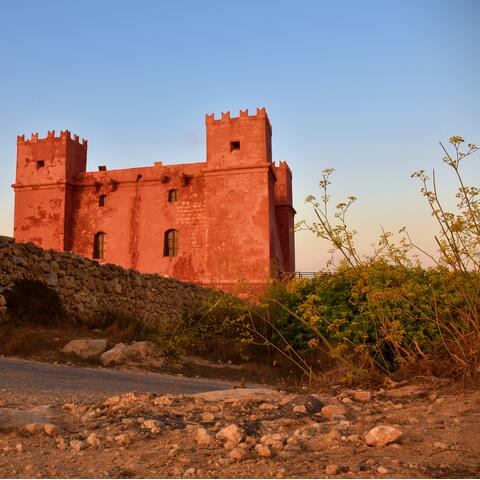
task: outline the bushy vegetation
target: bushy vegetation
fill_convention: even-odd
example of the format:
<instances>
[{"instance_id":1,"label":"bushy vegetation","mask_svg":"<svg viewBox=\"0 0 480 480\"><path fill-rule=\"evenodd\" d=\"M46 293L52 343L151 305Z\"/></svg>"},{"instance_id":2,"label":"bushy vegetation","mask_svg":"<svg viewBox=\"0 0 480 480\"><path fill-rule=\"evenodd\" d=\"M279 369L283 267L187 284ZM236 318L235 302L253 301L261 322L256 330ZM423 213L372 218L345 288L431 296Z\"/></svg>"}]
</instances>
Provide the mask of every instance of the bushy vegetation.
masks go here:
<instances>
[{"instance_id":1,"label":"bushy vegetation","mask_svg":"<svg viewBox=\"0 0 480 480\"><path fill-rule=\"evenodd\" d=\"M284 350L289 356L293 350L304 359L309 352L322 351L346 365L352 373L363 374L378 371L388 373L407 365L412 365L422 359L435 358L441 360L449 371L471 377L480 374L480 193L478 188L465 185L460 172L460 163L478 149L470 143L464 152L461 148L464 141L461 137L451 137L452 154L442 146L445 153L443 161L453 169L459 184L456 195L457 207L455 212L446 211L438 195L435 174L430 178L421 170L411 175L422 183L421 193L425 197L440 228L440 234L434 237L439 249L436 256L417 247L406 229L401 229L399 241L394 242L392 233L384 231L371 257L360 257L355 246L355 231L348 228L347 212L356 200L353 196L336 206L332 219L330 215L330 198L328 189L333 168L325 170L320 181L322 192L320 199L310 195L306 200L313 208L316 218L314 223L301 222L297 227L309 230L318 237L329 241L342 260L333 273L318 275L311 279L291 278L274 285L264 300L263 318L272 325L271 342ZM416 250L431 258L434 267L425 268L413 257Z\"/></svg>"}]
</instances>

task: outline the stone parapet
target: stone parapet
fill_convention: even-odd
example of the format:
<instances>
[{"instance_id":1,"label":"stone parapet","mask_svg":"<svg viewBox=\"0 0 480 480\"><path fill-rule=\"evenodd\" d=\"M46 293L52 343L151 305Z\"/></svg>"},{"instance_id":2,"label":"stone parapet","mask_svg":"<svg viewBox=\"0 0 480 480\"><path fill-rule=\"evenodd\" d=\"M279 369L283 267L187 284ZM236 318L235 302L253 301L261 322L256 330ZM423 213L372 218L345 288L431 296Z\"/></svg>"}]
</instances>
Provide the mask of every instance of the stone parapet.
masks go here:
<instances>
[{"instance_id":1,"label":"stone parapet","mask_svg":"<svg viewBox=\"0 0 480 480\"><path fill-rule=\"evenodd\" d=\"M0 321L14 320L13 303L17 306L22 300L19 292L31 289L32 296L39 291L48 291L48 295L57 302L57 315L60 310L66 321L89 325L101 325L108 314L119 314L140 320L148 325L168 328L175 325L199 303L219 295L220 293L197 285L154 274L143 274L111 264L102 265L95 261L69 252L59 252L52 250L45 250L30 243L14 243L10 237L0 237ZM29 296L23 293L25 303L29 302ZM32 305L32 315L34 315L36 306ZM39 310L38 315L46 313Z\"/></svg>"}]
</instances>

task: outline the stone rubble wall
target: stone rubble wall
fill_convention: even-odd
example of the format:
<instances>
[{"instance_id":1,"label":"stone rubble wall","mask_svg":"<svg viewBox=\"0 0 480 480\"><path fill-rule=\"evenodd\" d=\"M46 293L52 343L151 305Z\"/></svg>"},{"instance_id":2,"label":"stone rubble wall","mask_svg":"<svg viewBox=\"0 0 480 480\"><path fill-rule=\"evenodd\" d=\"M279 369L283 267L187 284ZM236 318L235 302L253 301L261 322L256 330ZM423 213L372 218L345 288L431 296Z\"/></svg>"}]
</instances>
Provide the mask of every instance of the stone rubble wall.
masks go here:
<instances>
[{"instance_id":1,"label":"stone rubble wall","mask_svg":"<svg viewBox=\"0 0 480 480\"><path fill-rule=\"evenodd\" d=\"M107 313L111 312L133 317L148 324L169 328L178 323L182 317L201 302L217 296L218 292L192 284L154 274L142 274L136 271L109 264L101 265L97 262L69 252L59 252L52 250L44 250L30 243L16 243L11 237L0 237L0 322L9 321L8 295L19 281L25 280L46 286L57 295L61 307L69 321L92 325L101 322Z\"/></svg>"}]
</instances>

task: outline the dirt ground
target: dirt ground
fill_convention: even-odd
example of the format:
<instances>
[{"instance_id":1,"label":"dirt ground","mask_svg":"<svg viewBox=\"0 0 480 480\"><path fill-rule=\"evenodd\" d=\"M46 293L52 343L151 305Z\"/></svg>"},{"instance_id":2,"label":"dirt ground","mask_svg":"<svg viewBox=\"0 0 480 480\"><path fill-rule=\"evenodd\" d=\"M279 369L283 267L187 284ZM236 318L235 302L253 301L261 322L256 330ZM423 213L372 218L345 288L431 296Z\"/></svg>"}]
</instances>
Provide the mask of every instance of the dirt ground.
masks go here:
<instances>
[{"instance_id":1,"label":"dirt ground","mask_svg":"<svg viewBox=\"0 0 480 480\"><path fill-rule=\"evenodd\" d=\"M433 378L417 378L414 383L396 383L390 380L382 386L368 390L348 389L338 385L303 394L243 389L226 390L213 400L197 396L130 393L106 399L95 394L70 396L22 393L4 389L0 391L0 411L14 419L0 433L0 478L78 477L85 478L123 477L226 478L406 478L471 478L480 476L480 388L460 388L457 384ZM384 446L368 446L365 434L378 425L391 426L399 437ZM22 418L26 411L32 418ZM19 414L22 419L14 425Z\"/></svg>"}]
</instances>

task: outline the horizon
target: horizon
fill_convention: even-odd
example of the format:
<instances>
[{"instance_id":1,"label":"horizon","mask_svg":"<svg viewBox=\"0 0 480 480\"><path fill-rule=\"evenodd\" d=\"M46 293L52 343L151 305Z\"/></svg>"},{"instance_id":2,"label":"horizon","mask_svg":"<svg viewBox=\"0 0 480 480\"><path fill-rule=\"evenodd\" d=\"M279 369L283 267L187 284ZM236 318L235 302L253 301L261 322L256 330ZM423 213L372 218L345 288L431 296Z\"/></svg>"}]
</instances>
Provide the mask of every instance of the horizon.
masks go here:
<instances>
[{"instance_id":1,"label":"horizon","mask_svg":"<svg viewBox=\"0 0 480 480\"><path fill-rule=\"evenodd\" d=\"M318 184L323 168L334 167L332 205L354 194L358 200L352 211L351 226L359 231L359 251L366 255L382 230L396 231L405 226L424 249L436 252L434 236L439 232L419 191L421 186L409 177L413 170L437 170L439 185L449 208L454 207L455 180L442 165L440 141L445 144L452 135L462 135L468 143L480 144L480 94L476 80L479 74L477 25L480 3L473 0L455 1L345 2L245 2L238 10L219 2L141 2L129 4L83 2L81 8L68 9L63 2L47 1L38 12L33 1L2 5L0 44L2 75L0 130L0 234L13 235L13 184L15 179L16 136L38 132L41 139L50 130L68 130L89 141L88 171L106 163L109 170L153 165L154 160L168 164L205 162L204 115L229 111L236 117L240 109L266 107L273 129L273 161L286 160L292 171L296 221L314 218L304 197L320 194ZM329 246L309 232L296 232L296 271L316 271L326 266ZM466 185L480 184L479 154L464 163Z\"/></svg>"}]
</instances>

